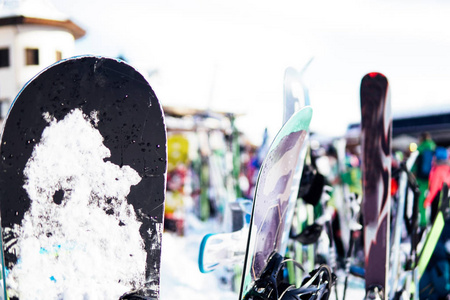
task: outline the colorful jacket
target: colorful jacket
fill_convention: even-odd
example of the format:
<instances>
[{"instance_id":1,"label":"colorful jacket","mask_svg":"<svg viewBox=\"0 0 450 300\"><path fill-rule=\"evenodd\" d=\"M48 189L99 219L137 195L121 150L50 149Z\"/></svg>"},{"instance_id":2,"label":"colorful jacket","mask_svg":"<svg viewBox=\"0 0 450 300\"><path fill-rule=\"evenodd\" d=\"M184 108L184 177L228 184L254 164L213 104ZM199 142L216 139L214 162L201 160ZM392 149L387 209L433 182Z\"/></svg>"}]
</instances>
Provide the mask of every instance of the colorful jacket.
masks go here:
<instances>
[{"instance_id":1,"label":"colorful jacket","mask_svg":"<svg viewBox=\"0 0 450 300\"><path fill-rule=\"evenodd\" d=\"M450 165L446 162L440 162L433 166L430 172L429 181L429 191L427 196L424 202L424 206L425 208L429 207L436 196L440 191L444 182L450 185Z\"/></svg>"}]
</instances>

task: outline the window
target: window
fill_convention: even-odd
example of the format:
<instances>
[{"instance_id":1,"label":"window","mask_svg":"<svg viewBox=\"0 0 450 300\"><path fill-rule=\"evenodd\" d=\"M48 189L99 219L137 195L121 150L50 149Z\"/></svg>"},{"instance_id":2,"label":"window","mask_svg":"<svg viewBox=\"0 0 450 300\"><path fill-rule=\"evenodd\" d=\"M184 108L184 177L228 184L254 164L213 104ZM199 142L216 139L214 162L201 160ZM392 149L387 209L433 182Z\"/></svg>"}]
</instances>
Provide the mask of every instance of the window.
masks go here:
<instances>
[{"instance_id":1,"label":"window","mask_svg":"<svg viewBox=\"0 0 450 300\"><path fill-rule=\"evenodd\" d=\"M56 61L60 61L62 58L62 52L60 51L56 51Z\"/></svg>"},{"instance_id":2,"label":"window","mask_svg":"<svg viewBox=\"0 0 450 300\"><path fill-rule=\"evenodd\" d=\"M9 49L7 48L1 48L0 51L0 68L3 67L8 67L10 65L9 58Z\"/></svg>"},{"instance_id":3,"label":"window","mask_svg":"<svg viewBox=\"0 0 450 300\"><path fill-rule=\"evenodd\" d=\"M39 50L37 49L27 48L26 50L25 48L26 54L26 65L30 66L31 65L39 65Z\"/></svg>"}]
</instances>

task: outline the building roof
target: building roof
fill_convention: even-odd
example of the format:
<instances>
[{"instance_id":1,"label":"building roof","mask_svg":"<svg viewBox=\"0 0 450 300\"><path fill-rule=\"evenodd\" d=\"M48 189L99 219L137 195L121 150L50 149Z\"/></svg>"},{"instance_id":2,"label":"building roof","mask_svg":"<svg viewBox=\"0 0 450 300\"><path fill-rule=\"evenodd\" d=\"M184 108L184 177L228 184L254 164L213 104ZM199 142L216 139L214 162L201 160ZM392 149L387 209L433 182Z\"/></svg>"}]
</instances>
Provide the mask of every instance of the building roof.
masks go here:
<instances>
[{"instance_id":1,"label":"building roof","mask_svg":"<svg viewBox=\"0 0 450 300\"><path fill-rule=\"evenodd\" d=\"M86 31L72 21L64 14L54 7L50 1L46 0L6 0L3 7L0 11L0 26L17 25L41 25L45 26L56 27L67 30L72 33L76 40L77 39L83 37L86 33Z\"/></svg>"},{"instance_id":2,"label":"building roof","mask_svg":"<svg viewBox=\"0 0 450 300\"><path fill-rule=\"evenodd\" d=\"M450 146L450 111L444 110L438 113L434 110L429 110L422 113L410 113L409 115L403 114L402 117L394 117L392 125L392 135L393 139L399 138L403 139L406 137L412 137L417 139L420 134L424 132L429 132L431 135L434 141L440 145L446 146ZM360 133L360 123L354 123L349 125L345 136L348 142L356 144L359 143Z\"/></svg>"}]
</instances>

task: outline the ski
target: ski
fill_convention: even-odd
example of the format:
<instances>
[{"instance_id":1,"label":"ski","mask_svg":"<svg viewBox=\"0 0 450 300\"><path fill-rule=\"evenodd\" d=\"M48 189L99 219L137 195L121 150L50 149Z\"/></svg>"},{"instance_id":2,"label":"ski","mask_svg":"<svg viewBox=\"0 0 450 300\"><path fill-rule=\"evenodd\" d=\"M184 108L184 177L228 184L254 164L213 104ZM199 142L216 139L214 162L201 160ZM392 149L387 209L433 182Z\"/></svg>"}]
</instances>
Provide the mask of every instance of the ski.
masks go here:
<instances>
[{"instance_id":1,"label":"ski","mask_svg":"<svg viewBox=\"0 0 450 300\"><path fill-rule=\"evenodd\" d=\"M4 124L0 149L0 200L4 258L7 271L6 286L9 299L76 299L158 299L167 160L165 123L162 108L151 87L142 75L125 62L103 57L81 56L61 61L45 69L28 82L15 99Z\"/></svg>"},{"instance_id":2,"label":"ski","mask_svg":"<svg viewBox=\"0 0 450 300\"><path fill-rule=\"evenodd\" d=\"M391 140L392 122L390 106L390 98L388 82L385 76L379 73L370 73L362 78L360 94L361 98L361 132L363 201L362 199L364 225L365 279L366 299L377 298L387 299L388 287L387 283L388 277L389 251L390 213L390 190L391 168Z\"/></svg>"},{"instance_id":3,"label":"ski","mask_svg":"<svg viewBox=\"0 0 450 300\"><path fill-rule=\"evenodd\" d=\"M309 107L305 107L297 112L286 122L277 135L271 145L259 172L253 203L252 217L250 223L249 234L244 265L243 276L240 292L240 300L250 291L252 286L261 275L272 253L276 252L283 256L286 249L286 242L289 237L290 221L287 217L287 213L290 207L291 189L296 169L303 170L296 165L298 161L305 161L299 154L304 150L307 133L313 110Z\"/></svg>"},{"instance_id":4,"label":"ski","mask_svg":"<svg viewBox=\"0 0 450 300\"><path fill-rule=\"evenodd\" d=\"M346 298L346 293L348 285L348 281L351 271L353 260L352 261L356 240L355 233L360 231L362 229L362 225L359 222L360 213L361 205L361 197L355 194L351 194L347 199L350 209L350 219L348 220L348 224L350 232L349 244L346 255L345 260L345 274L343 291L343 295L342 299L345 300Z\"/></svg>"},{"instance_id":5,"label":"ski","mask_svg":"<svg viewBox=\"0 0 450 300\"><path fill-rule=\"evenodd\" d=\"M400 164L398 172L400 173L398 177L399 182L398 185L396 213L393 223L394 227L392 231L392 251L390 257L390 284L391 288L389 298L393 299L396 293L398 292L397 287L399 286L401 278L407 270L401 268L402 261L400 259L403 254L401 250L402 238L402 230L407 220L405 218L405 210L409 204L408 199L411 192L414 194L421 191L417 191L417 184L414 177L410 171L418 156L418 151L411 153L408 159ZM416 229L412 223L411 229L413 233ZM415 246L411 244L411 249L414 253ZM412 204L414 208L416 205ZM414 265L410 265L411 268ZM415 217L414 212L413 215Z\"/></svg>"}]
</instances>

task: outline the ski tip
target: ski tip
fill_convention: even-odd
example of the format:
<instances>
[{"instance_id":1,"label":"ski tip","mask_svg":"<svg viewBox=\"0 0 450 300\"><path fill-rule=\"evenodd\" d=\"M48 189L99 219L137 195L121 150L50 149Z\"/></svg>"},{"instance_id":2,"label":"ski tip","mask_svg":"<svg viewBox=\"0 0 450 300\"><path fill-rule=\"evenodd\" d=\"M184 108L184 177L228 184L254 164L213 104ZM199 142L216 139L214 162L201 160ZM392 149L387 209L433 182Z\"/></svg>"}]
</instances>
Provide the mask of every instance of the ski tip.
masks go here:
<instances>
[{"instance_id":1,"label":"ski tip","mask_svg":"<svg viewBox=\"0 0 450 300\"><path fill-rule=\"evenodd\" d=\"M281 140L286 136L294 132L298 132L303 131L308 132L310 124L312 118L313 110L310 106L306 106L294 113L289 119L282 127L278 133L275 137L270 147L269 152L279 145Z\"/></svg>"},{"instance_id":2,"label":"ski tip","mask_svg":"<svg viewBox=\"0 0 450 300\"><path fill-rule=\"evenodd\" d=\"M312 118L313 110L310 106L306 106L301 109L293 114L290 118L285 124L282 128L279 133L279 135L285 132L291 132L303 130L307 131L309 128L310 123Z\"/></svg>"},{"instance_id":3,"label":"ski tip","mask_svg":"<svg viewBox=\"0 0 450 300\"><path fill-rule=\"evenodd\" d=\"M380 73L376 72L375 72L368 73L368 76L374 78L380 75L383 75Z\"/></svg>"},{"instance_id":4,"label":"ski tip","mask_svg":"<svg viewBox=\"0 0 450 300\"><path fill-rule=\"evenodd\" d=\"M373 95L373 91L374 89L384 91L381 93L385 93L385 97L389 97L389 83L387 77L381 73L377 72L370 72L372 73L368 73L364 76L363 77L361 81L361 96L362 98L364 93L364 97L370 96ZM377 96L376 95L375 93L375 99Z\"/></svg>"},{"instance_id":5,"label":"ski tip","mask_svg":"<svg viewBox=\"0 0 450 300\"><path fill-rule=\"evenodd\" d=\"M383 79L387 80L387 77L383 74L379 72L369 72L371 73L367 73L363 78L363 80L367 78L374 79Z\"/></svg>"}]
</instances>

